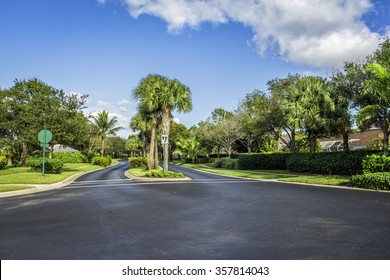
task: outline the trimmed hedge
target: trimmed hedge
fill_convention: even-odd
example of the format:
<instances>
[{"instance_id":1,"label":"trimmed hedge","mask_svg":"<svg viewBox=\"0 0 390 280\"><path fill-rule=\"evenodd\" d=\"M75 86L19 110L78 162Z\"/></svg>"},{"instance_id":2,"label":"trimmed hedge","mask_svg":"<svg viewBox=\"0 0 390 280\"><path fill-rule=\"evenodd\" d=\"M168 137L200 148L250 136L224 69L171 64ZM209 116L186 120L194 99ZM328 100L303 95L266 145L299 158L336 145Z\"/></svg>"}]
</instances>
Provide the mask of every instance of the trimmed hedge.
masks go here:
<instances>
[{"instance_id":1,"label":"trimmed hedge","mask_svg":"<svg viewBox=\"0 0 390 280\"><path fill-rule=\"evenodd\" d=\"M380 190L390 190L390 172L380 172L378 173L370 173L359 175L355 175L351 177L350 182L352 186L362 188Z\"/></svg>"},{"instance_id":2,"label":"trimmed hedge","mask_svg":"<svg viewBox=\"0 0 390 280\"><path fill-rule=\"evenodd\" d=\"M7 158L4 156L0 156L0 170L4 168L7 164Z\"/></svg>"},{"instance_id":3,"label":"trimmed hedge","mask_svg":"<svg viewBox=\"0 0 390 280\"><path fill-rule=\"evenodd\" d=\"M390 157L385 154L372 154L374 155L369 155L364 158L362 165L363 169L363 173L387 172L390 172Z\"/></svg>"},{"instance_id":4,"label":"trimmed hedge","mask_svg":"<svg viewBox=\"0 0 390 280\"><path fill-rule=\"evenodd\" d=\"M237 169L248 169L257 170L255 169L264 170L270 170L287 169L286 160L293 154L285 153L272 153L268 154L241 154L238 156Z\"/></svg>"},{"instance_id":5,"label":"trimmed hedge","mask_svg":"<svg viewBox=\"0 0 390 280\"><path fill-rule=\"evenodd\" d=\"M238 164L238 160L236 159L227 158L223 158L218 160L213 164L215 168L233 169L237 169Z\"/></svg>"},{"instance_id":6,"label":"trimmed hedge","mask_svg":"<svg viewBox=\"0 0 390 280\"><path fill-rule=\"evenodd\" d=\"M331 174L334 175L349 175L361 174L363 171L362 163L365 156L375 153L374 151L351 151L349 152L334 152L310 153L291 154L287 160L287 167L290 171L300 173Z\"/></svg>"},{"instance_id":7,"label":"trimmed hedge","mask_svg":"<svg viewBox=\"0 0 390 280\"><path fill-rule=\"evenodd\" d=\"M65 163L85 163L89 162L87 157L86 156L79 152L53 152L53 159L59 159L63 161Z\"/></svg>"},{"instance_id":8,"label":"trimmed hedge","mask_svg":"<svg viewBox=\"0 0 390 280\"><path fill-rule=\"evenodd\" d=\"M130 168L146 168L147 166L147 158L143 157L130 157L129 160Z\"/></svg>"},{"instance_id":9,"label":"trimmed hedge","mask_svg":"<svg viewBox=\"0 0 390 280\"><path fill-rule=\"evenodd\" d=\"M62 173L62 169L64 165L63 161L59 159L45 159L45 173L50 174L60 174ZM37 172L41 172L42 170L43 164L42 159L36 158L29 158L27 162L27 165L32 168L31 169L32 171Z\"/></svg>"},{"instance_id":10,"label":"trimmed hedge","mask_svg":"<svg viewBox=\"0 0 390 280\"><path fill-rule=\"evenodd\" d=\"M111 165L112 159L109 157L94 157L93 159L92 157L91 164L106 167Z\"/></svg>"}]
</instances>

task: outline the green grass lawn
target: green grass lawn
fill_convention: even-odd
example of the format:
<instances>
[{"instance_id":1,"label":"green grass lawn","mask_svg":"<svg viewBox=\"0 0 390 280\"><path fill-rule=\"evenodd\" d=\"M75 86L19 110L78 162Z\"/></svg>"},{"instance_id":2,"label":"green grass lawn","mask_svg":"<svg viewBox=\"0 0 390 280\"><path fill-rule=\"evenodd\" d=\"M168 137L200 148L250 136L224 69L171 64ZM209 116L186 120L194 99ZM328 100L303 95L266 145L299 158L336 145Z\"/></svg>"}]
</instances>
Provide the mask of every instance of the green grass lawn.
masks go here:
<instances>
[{"instance_id":1,"label":"green grass lawn","mask_svg":"<svg viewBox=\"0 0 390 280\"><path fill-rule=\"evenodd\" d=\"M313 174L299 174L295 173L285 170L232 170L228 169L214 168L209 165L205 166L206 165L194 164L183 164L183 166L219 174L246 178L276 180L287 182L295 182L313 184L344 186L348 185L349 181L349 177L347 176L319 175Z\"/></svg>"},{"instance_id":2,"label":"green grass lawn","mask_svg":"<svg viewBox=\"0 0 390 280\"><path fill-rule=\"evenodd\" d=\"M0 171L0 184L50 184L60 182L73 175L77 173L90 171L93 170L101 169L102 167L85 163L65 163L62 174L47 174L46 173L44 177L40 172L32 172L29 167L8 167Z\"/></svg>"}]
</instances>

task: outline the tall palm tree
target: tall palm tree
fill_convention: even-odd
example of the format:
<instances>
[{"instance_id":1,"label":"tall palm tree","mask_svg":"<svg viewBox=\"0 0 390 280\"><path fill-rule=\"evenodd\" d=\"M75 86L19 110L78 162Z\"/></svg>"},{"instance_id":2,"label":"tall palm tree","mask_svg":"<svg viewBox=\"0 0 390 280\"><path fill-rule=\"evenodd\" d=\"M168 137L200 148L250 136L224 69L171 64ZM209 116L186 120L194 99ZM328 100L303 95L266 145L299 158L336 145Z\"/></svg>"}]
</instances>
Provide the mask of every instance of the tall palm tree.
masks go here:
<instances>
[{"instance_id":1,"label":"tall palm tree","mask_svg":"<svg viewBox=\"0 0 390 280\"><path fill-rule=\"evenodd\" d=\"M105 142L108 135L114 136L117 134L115 133L124 128L120 127L116 127L117 121L117 117L115 117L109 118L109 112L108 112L104 110L103 111L99 111L96 116L91 115L90 118L92 119L91 123L93 124L96 129L96 134L100 137L102 141L101 150L101 154L102 158L104 156Z\"/></svg>"},{"instance_id":2,"label":"tall palm tree","mask_svg":"<svg viewBox=\"0 0 390 280\"><path fill-rule=\"evenodd\" d=\"M162 111L162 131L163 135L169 135L170 129L170 125L172 118L172 111L184 112L188 112L192 110L192 106L191 93L189 88L176 79L169 79L165 77L161 77L161 81L163 84L162 90L159 98ZM164 171L168 171L168 145L164 145L164 163L163 165Z\"/></svg>"},{"instance_id":3,"label":"tall palm tree","mask_svg":"<svg viewBox=\"0 0 390 280\"><path fill-rule=\"evenodd\" d=\"M158 121L160 114L162 118L162 133L165 135L169 135L170 125L173 111L184 112L189 112L192 108L191 93L188 87L177 80L168 78L157 74L150 74L142 80L133 93L134 98L140 101L140 106L144 111L148 112L151 117L152 121L151 140L148 155L148 169L158 168L158 157L156 161L156 154L155 150L157 145L156 140ZM168 147L166 144L164 147L164 171L168 171L168 160L167 156L168 152Z\"/></svg>"}]
</instances>

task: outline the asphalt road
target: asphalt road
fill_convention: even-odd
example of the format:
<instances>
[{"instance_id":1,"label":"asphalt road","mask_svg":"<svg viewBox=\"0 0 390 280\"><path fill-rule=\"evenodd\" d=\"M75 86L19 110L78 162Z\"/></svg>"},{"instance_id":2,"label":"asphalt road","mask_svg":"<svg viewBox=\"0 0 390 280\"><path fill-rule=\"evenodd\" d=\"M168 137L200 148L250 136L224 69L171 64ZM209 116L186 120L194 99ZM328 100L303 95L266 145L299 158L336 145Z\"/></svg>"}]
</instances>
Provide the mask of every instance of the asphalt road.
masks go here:
<instances>
[{"instance_id":1,"label":"asphalt road","mask_svg":"<svg viewBox=\"0 0 390 280\"><path fill-rule=\"evenodd\" d=\"M225 259L390 259L390 193L369 192L237 179L199 172L175 166L170 169L181 171L194 180L178 182L141 182L128 179L122 173L129 167L123 162L117 166L83 176L67 187L42 193L0 199L0 259L7 259Z\"/></svg>"}]
</instances>

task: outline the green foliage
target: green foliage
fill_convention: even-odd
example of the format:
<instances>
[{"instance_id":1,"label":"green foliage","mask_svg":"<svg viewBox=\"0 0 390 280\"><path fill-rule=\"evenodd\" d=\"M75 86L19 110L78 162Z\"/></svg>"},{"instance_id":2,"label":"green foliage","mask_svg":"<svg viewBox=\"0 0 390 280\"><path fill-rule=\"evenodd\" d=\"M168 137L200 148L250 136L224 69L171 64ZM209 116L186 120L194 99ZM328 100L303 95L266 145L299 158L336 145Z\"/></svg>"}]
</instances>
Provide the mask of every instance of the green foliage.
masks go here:
<instances>
[{"instance_id":1,"label":"green foliage","mask_svg":"<svg viewBox=\"0 0 390 280\"><path fill-rule=\"evenodd\" d=\"M130 157L129 160L130 168L146 168L147 166L147 158L143 157Z\"/></svg>"},{"instance_id":2,"label":"green foliage","mask_svg":"<svg viewBox=\"0 0 390 280\"><path fill-rule=\"evenodd\" d=\"M64 163L61 159L45 159L45 173L50 174L61 174ZM42 159L38 158L29 158L27 161L27 165L30 167L32 171L37 172L41 172L43 163Z\"/></svg>"},{"instance_id":3,"label":"green foliage","mask_svg":"<svg viewBox=\"0 0 390 280\"><path fill-rule=\"evenodd\" d=\"M59 159L63 161L65 163L87 163L88 161L87 157L84 155L78 152L73 153L69 152L53 152L53 159Z\"/></svg>"},{"instance_id":4,"label":"green foliage","mask_svg":"<svg viewBox=\"0 0 390 280\"><path fill-rule=\"evenodd\" d=\"M184 176L183 174L179 172L180 173L172 172L173 171L164 172L161 170L152 170L145 173L146 178L147 177L162 178L183 178Z\"/></svg>"},{"instance_id":5,"label":"green foliage","mask_svg":"<svg viewBox=\"0 0 390 280\"><path fill-rule=\"evenodd\" d=\"M91 164L96 165L102 166L105 167L110 166L112 161L110 157L94 157L93 159L92 157Z\"/></svg>"},{"instance_id":6,"label":"green foliage","mask_svg":"<svg viewBox=\"0 0 390 280\"><path fill-rule=\"evenodd\" d=\"M287 167L291 172L306 173L324 174L343 175L351 175L358 174L362 173L363 169L362 164L363 159L366 155L374 153L371 151L352 151L348 152L338 152L308 153L292 154L288 157L287 162Z\"/></svg>"},{"instance_id":7,"label":"green foliage","mask_svg":"<svg viewBox=\"0 0 390 280\"><path fill-rule=\"evenodd\" d=\"M7 158L4 156L0 156L0 170L4 168L7 164Z\"/></svg>"},{"instance_id":8,"label":"green foliage","mask_svg":"<svg viewBox=\"0 0 390 280\"><path fill-rule=\"evenodd\" d=\"M369 173L360 175L356 175L352 176L350 182L352 186L356 187L369 189L384 190L390 190L390 172L382 172L378 173Z\"/></svg>"},{"instance_id":9,"label":"green foliage","mask_svg":"<svg viewBox=\"0 0 390 280\"><path fill-rule=\"evenodd\" d=\"M99 157L101 155L97 152L89 152L87 153L83 153L84 157L85 156L88 163L91 163L93 158L95 157Z\"/></svg>"},{"instance_id":10,"label":"green foliage","mask_svg":"<svg viewBox=\"0 0 390 280\"><path fill-rule=\"evenodd\" d=\"M387 172L390 172L390 157L385 154L372 154L374 155L369 155L365 157L362 164L363 168L363 173Z\"/></svg>"},{"instance_id":11,"label":"green foliage","mask_svg":"<svg viewBox=\"0 0 390 280\"><path fill-rule=\"evenodd\" d=\"M214 163L214 167L216 168L233 169L237 169L238 163L238 159L222 158L221 158Z\"/></svg>"},{"instance_id":12,"label":"green foliage","mask_svg":"<svg viewBox=\"0 0 390 280\"><path fill-rule=\"evenodd\" d=\"M270 154L242 154L238 156L237 169L249 169L256 170L254 169L263 170L270 170L285 169L287 168L286 163L287 158L292 154L284 153L274 153Z\"/></svg>"}]
</instances>

